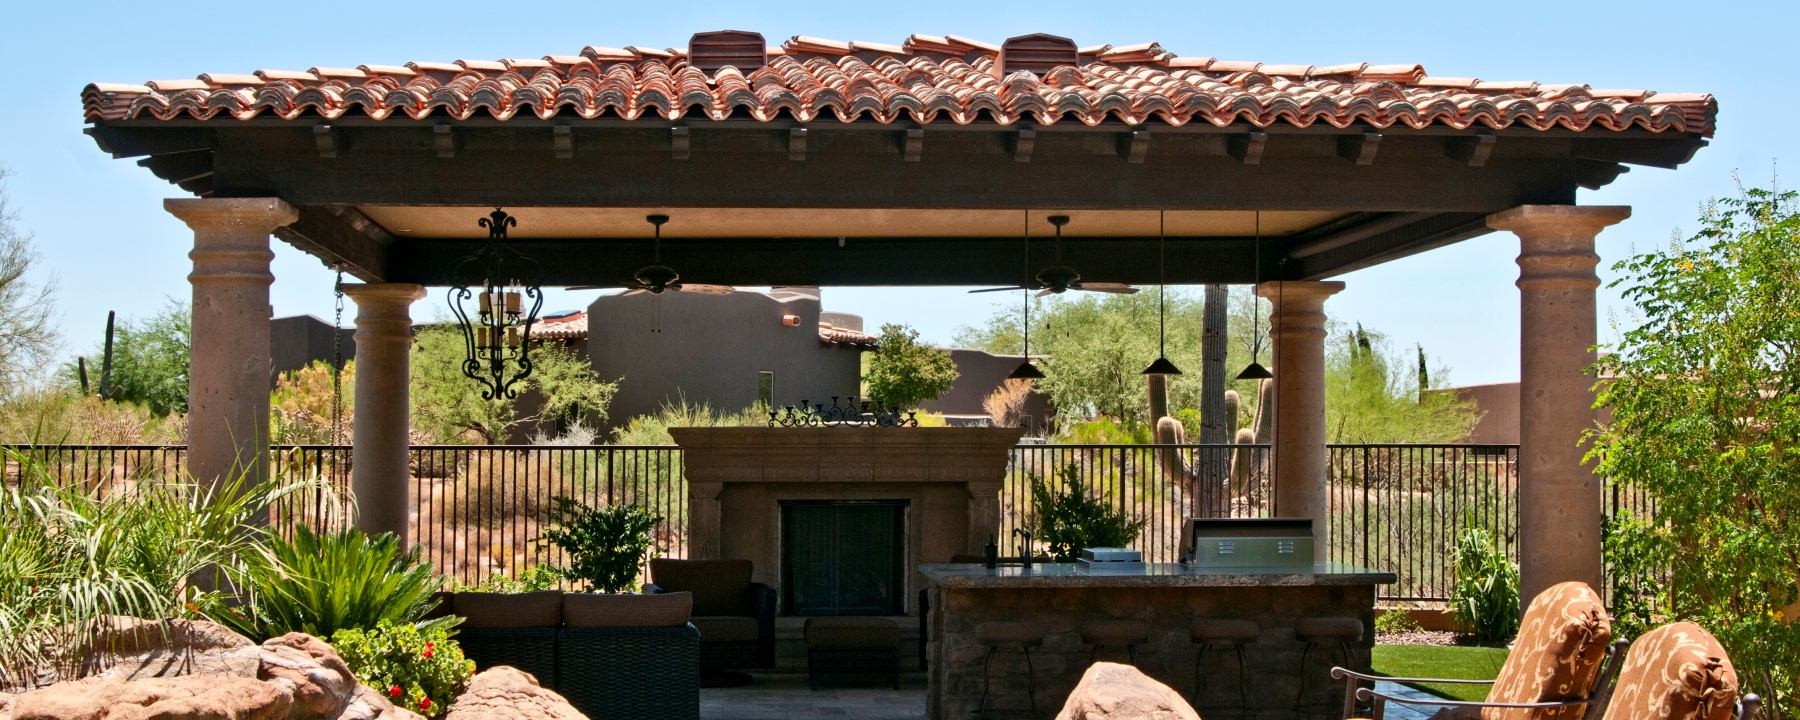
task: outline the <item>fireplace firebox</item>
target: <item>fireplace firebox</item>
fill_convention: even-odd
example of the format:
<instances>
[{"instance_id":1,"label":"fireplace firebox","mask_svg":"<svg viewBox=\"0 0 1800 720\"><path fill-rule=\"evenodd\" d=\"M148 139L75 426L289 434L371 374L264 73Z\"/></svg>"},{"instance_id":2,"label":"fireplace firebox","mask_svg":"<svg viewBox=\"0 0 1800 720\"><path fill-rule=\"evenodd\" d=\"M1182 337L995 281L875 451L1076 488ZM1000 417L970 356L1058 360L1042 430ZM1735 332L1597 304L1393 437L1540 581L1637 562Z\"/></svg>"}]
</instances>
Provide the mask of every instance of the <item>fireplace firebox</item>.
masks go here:
<instances>
[{"instance_id":1,"label":"fireplace firebox","mask_svg":"<svg viewBox=\"0 0 1800 720\"><path fill-rule=\"evenodd\" d=\"M786 615L819 616L844 615L904 615L908 500L789 500L780 502L781 580L781 612Z\"/></svg>"}]
</instances>

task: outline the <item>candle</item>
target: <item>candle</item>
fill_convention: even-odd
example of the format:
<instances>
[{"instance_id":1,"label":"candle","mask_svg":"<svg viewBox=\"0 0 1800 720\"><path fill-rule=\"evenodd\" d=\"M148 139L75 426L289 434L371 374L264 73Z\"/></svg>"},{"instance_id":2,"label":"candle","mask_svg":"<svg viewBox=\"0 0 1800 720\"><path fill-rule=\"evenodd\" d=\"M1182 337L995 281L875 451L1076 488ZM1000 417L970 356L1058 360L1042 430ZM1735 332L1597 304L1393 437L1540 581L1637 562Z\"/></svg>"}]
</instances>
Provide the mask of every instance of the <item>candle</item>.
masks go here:
<instances>
[{"instance_id":1,"label":"candle","mask_svg":"<svg viewBox=\"0 0 1800 720\"><path fill-rule=\"evenodd\" d=\"M505 295L505 307L507 312L511 314L517 314L520 312L521 300L520 292L507 292Z\"/></svg>"},{"instance_id":2,"label":"candle","mask_svg":"<svg viewBox=\"0 0 1800 720\"><path fill-rule=\"evenodd\" d=\"M480 313L485 314L489 313L490 309L490 299L487 293L484 292L478 295L479 303Z\"/></svg>"},{"instance_id":3,"label":"candle","mask_svg":"<svg viewBox=\"0 0 1800 720\"><path fill-rule=\"evenodd\" d=\"M518 326L507 327L507 344L512 347L517 347L519 343Z\"/></svg>"},{"instance_id":4,"label":"candle","mask_svg":"<svg viewBox=\"0 0 1800 720\"><path fill-rule=\"evenodd\" d=\"M478 349L485 349L489 344L489 329L484 326L477 328L476 339L476 344Z\"/></svg>"}]
</instances>

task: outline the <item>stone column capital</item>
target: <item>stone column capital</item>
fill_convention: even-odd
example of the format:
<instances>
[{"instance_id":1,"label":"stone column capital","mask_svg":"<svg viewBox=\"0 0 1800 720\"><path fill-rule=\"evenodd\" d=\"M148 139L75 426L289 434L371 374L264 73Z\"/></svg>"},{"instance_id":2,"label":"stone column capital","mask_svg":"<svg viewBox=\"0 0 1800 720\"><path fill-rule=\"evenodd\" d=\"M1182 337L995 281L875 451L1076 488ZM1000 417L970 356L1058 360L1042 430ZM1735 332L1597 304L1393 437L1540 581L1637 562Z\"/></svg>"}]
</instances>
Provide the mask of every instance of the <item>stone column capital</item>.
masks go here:
<instances>
[{"instance_id":1,"label":"stone column capital","mask_svg":"<svg viewBox=\"0 0 1800 720\"><path fill-rule=\"evenodd\" d=\"M181 198L164 200L164 209L182 220L198 233L213 231L241 231L247 234L267 236L276 228L293 223L299 218L295 208L279 198Z\"/></svg>"},{"instance_id":2,"label":"stone column capital","mask_svg":"<svg viewBox=\"0 0 1800 720\"><path fill-rule=\"evenodd\" d=\"M1327 298L1344 290L1347 285L1341 281L1269 281L1255 285L1255 291L1258 296L1281 303L1275 307L1274 312L1279 314L1284 312L1282 305L1287 305L1285 312L1302 312L1320 309Z\"/></svg>"},{"instance_id":3,"label":"stone column capital","mask_svg":"<svg viewBox=\"0 0 1800 720\"><path fill-rule=\"evenodd\" d=\"M1631 208L1627 206L1526 205L1522 205L1488 216L1487 223L1490 228L1514 233L1525 239L1560 237L1584 237L1591 239L1605 228L1631 217Z\"/></svg>"},{"instance_id":4,"label":"stone column capital","mask_svg":"<svg viewBox=\"0 0 1800 720\"><path fill-rule=\"evenodd\" d=\"M411 340L410 304L425 296L424 286L410 283L371 283L367 284L347 284L343 286L344 293L354 301L357 307L355 338L359 344L378 339L407 342Z\"/></svg>"}]
</instances>

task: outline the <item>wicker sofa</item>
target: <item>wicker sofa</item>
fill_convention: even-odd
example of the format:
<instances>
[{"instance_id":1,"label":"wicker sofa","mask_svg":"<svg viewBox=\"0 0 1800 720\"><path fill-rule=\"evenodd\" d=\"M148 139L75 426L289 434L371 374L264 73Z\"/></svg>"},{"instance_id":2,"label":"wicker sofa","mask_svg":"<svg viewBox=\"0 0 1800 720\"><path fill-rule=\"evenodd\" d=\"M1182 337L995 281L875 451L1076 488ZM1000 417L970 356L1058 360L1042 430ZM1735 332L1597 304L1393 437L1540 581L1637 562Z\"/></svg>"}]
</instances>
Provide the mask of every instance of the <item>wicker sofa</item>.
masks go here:
<instances>
[{"instance_id":1,"label":"wicker sofa","mask_svg":"<svg viewBox=\"0 0 1800 720\"><path fill-rule=\"evenodd\" d=\"M461 616L457 639L466 656L481 670L504 664L532 674L542 686L559 692L578 710L594 720L653 717L699 719L699 632L690 621L693 596L684 592L656 596L542 592L516 594L472 593L447 594L436 612Z\"/></svg>"},{"instance_id":2,"label":"wicker sofa","mask_svg":"<svg viewBox=\"0 0 1800 720\"><path fill-rule=\"evenodd\" d=\"M693 594L693 623L700 631L700 667L712 684L731 683L724 675L739 675L725 671L775 668L775 635L776 591L765 584L752 582L753 562L741 559L707 560L653 559L650 563L651 583L644 588L648 593L688 592ZM739 676L739 682L748 682L748 676Z\"/></svg>"}]
</instances>

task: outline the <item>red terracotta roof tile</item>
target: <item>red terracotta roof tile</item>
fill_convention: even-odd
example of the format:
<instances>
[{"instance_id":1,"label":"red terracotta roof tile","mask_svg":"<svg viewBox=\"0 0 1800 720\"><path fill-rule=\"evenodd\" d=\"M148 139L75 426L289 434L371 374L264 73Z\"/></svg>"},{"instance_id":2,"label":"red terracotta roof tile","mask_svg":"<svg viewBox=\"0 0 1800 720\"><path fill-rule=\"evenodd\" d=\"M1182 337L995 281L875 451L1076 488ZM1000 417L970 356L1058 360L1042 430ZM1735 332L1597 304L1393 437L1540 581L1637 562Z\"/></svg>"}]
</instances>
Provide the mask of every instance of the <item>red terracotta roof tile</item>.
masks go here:
<instances>
[{"instance_id":1,"label":"red terracotta roof tile","mask_svg":"<svg viewBox=\"0 0 1800 720\"><path fill-rule=\"evenodd\" d=\"M846 328L839 328L821 320L819 324L820 343L849 345L866 349L875 349L878 343L878 336Z\"/></svg>"},{"instance_id":2,"label":"red terracotta roof tile","mask_svg":"<svg viewBox=\"0 0 1800 720\"><path fill-rule=\"evenodd\" d=\"M796 36L771 52L767 66L746 73L732 67L709 74L689 65L684 51L588 46L577 56L448 63L413 62L400 66L365 65L355 69L314 67L307 72L260 70L253 75L208 74L198 79L90 85L81 93L87 121L270 116L293 120L311 112L328 119L344 116L468 119L482 113L503 120L526 112L545 119L565 110L583 118L727 118L740 111L763 122L785 115L803 122L819 118L918 123L1082 123L1254 125L1409 126L1645 129L1711 134L1718 106L1712 95L1629 90L1595 90L1579 84L1545 84L1428 76L1422 66L1355 63L1320 67L1175 57L1154 43L1082 49L1078 65L993 77L999 46L958 36L912 35L900 46Z\"/></svg>"},{"instance_id":3,"label":"red terracotta roof tile","mask_svg":"<svg viewBox=\"0 0 1800 720\"><path fill-rule=\"evenodd\" d=\"M541 319L532 326L531 335L549 339L576 340L587 338L589 330L588 320L586 311L579 311L565 315Z\"/></svg>"}]
</instances>

